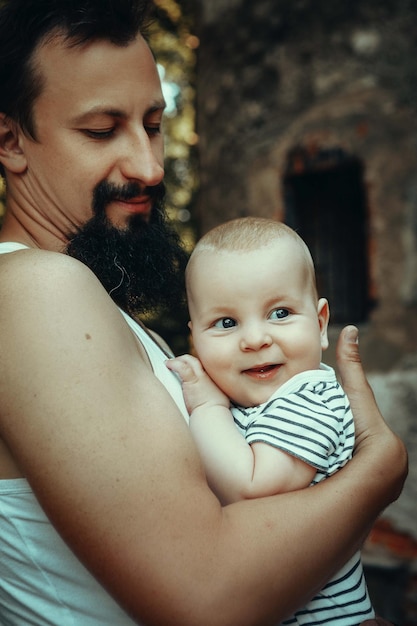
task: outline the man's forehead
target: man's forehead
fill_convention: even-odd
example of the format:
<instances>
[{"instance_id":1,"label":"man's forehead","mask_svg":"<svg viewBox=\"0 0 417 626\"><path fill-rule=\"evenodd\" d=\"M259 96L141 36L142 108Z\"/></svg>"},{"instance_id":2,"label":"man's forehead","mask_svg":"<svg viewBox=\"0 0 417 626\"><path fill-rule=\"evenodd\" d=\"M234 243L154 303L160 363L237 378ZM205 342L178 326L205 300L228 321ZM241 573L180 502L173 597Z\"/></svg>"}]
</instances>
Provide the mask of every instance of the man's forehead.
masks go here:
<instances>
[{"instance_id":1,"label":"man's forehead","mask_svg":"<svg viewBox=\"0 0 417 626\"><path fill-rule=\"evenodd\" d=\"M37 70L43 83L43 94L48 97L65 98L65 102L78 102L79 110L74 112L74 116L87 116L108 115L120 117L126 114L125 104L130 97L131 102L140 100L145 111L163 110L165 105L159 76L154 58L145 40L140 36L126 46L119 46L104 40L96 40L82 45L72 46L62 34L58 33L44 41L37 51L33 65Z\"/></svg>"},{"instance_id":2,"label":"man's forehead","mask_svg":"<svg viewBox=\"0 0 417 626\"><path fill-rule=\"evenodd\" d=\"M64 65L69 71L75 65L81 66L81 69L103 71L103 65L109 66L107 71L111 72L111 65L119 62L123 64L131 58L136 57L136 66L139 74L141 69L150 68L157 74L156 63L147 43L139 33L136 38L126 45L118 45L106 39L97 38L82 42L69 38L62 31L58 30L47 35L38 45L33 54L33 65L39 69L45 69L49 71L53 65Z\"/></svg>"}]
</instances>

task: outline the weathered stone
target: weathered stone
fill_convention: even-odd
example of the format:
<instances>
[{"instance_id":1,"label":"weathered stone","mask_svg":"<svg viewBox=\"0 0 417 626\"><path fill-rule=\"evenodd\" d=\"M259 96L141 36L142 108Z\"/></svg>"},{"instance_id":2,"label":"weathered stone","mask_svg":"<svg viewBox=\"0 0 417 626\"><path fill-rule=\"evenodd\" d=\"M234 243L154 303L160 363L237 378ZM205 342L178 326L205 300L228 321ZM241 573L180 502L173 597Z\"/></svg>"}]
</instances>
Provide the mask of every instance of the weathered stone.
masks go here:
<instances>
[{"instance_id":1,"label":"weathered stone","mask_svg":"<svg viewBox=\"0 0 417 626\"><path fill-rule=\"evenodd\" d=\"M306 153L340 151L363 166L362 183L366 198L366 213L368 292L368 311L361 321L350 319L346 321L360 323L362 357L367 371L387 372L398 367L405 355L417 354L417 200L416 183L417 161L417 3L368 0L357 2L318 0L257 0L196 0L201 16L197 28L201 43L198 60L197 85L198 104L197 122L200 139L201 180L197 219L201 234L226 219L253 214L284 220L289 216L284 184L291 151L298 148ZM340 218L341 233L349 224L349 214Z\"/></svg>"}]
</instances>

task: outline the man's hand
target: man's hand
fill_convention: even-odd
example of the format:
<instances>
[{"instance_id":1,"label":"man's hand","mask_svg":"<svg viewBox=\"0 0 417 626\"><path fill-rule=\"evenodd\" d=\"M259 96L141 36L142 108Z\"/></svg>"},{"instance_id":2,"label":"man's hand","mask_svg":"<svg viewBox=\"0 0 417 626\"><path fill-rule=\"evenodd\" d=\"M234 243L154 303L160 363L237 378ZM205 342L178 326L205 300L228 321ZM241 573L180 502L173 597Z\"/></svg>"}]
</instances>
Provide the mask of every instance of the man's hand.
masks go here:
<instances>
[{"instance_id":1,"label":"man's hand","mask_svg":"<svg viewBox=\"0 0 417 626\"><path fill-rule=\"evenodd\" d=\"M338 342L336 351L338 366L342 384L348 396L354 417L356 438L355 455L373 443L372 449L376 453L383 452L383 464L380 475L380 480L388 480L392 485L393 490L391 500L387 501L387 506L400 495L407 473L407 452L404 444L395 433L393 433L384 420L378 408L372 391L366 379L360 358L358 342L358 329L353 326L347 326L342 331Z\"/></svg>"},{"instance_id":2,"label":"man's hand","mask_svg":"<svg viewBox=\"0 0 417 626\"><path fill-rule=\"evenodd\" d=\"M374 396L364 373L359 352L358 337L358 329L353 326L347 326L342 331L337 346L337 353L338 367L342 384L349 398L350 403L355 419L356 446L360 446L362 440L367 438L368 435L372 435L374 429L383 428L384 422L376 404Z\"/></svg>"}]
</instances>

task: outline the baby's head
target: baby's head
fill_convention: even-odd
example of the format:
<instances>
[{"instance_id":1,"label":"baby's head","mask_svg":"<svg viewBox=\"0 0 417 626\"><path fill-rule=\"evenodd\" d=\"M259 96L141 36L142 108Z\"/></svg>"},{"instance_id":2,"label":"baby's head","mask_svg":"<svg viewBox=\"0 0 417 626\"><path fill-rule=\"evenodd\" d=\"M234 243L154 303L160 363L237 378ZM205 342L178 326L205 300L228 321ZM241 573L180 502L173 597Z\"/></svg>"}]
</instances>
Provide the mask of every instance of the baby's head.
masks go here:
<instances>
[{"instance_id":1,"label":"baby's head","mask_svg":"<svg viewBox=\"0 0 417 626\"><path fill-rule=\"evenodd\" d=\"M313 261L305 243L291 228L276 221L263 218L248 217L227 222L210 231L197 244L191 256L186 273L187 293L194 347L207 372L220 388L234 401L245 406L252 406L266 401L275 390L295 374L319 367L322 350L327 347L328 305L326 299L318 299Z\"/></svg>"},{"instance_id":2,"label":"baby's head","mask_svg":"<svg viewBox=\"0 0 417 626\"><path fill-rule=\"evenodd\" d=\"M279 246L284 239L288 243L292 242L293 246L289 247L292 254L304 256L305 268L309 276L312 288L317 296L314 264L308 247L299 235L291 228L285 224L272 219L257 217L242 217L223 223L209 231L197 242L188 264L186 272L188 298L192 296L193 280L193 273L198 272L197 280L204 279L203 267L197 262L211 255L223 252L244 254L251 251L260 249L272 244Z\"/></svg>"}]
</instances>

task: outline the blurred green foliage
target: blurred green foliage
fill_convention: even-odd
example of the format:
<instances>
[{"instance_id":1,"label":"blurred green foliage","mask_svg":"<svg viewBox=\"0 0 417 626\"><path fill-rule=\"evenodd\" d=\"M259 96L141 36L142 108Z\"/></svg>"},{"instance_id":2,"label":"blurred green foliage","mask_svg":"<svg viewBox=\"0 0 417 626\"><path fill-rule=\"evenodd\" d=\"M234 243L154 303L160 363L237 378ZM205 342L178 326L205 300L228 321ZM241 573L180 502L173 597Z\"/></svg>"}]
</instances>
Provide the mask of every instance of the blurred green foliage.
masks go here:
<instances>
[{"instance_id":1,"label":"blurred green foliage","mask_svg":"<svg viewBox=\"0 0 417 626\"><path fill-rule=\"evenodd\" d=\"M156 8L155 16L150 35L150 44L154 52L158 65L163 67L163 86L168 95L168 106L164 121L164 130L166 139L165 150L165 181L167 188L167 208L171 218L178 229L187 248L191 249L194 243L193 207L198 186L197 149L198 138L195 129L195 80L196 50L199 44L198 38L192 32L192 15L184 9L188 2L173 0L154 0Z\"/></svg>"}]
</instances>

